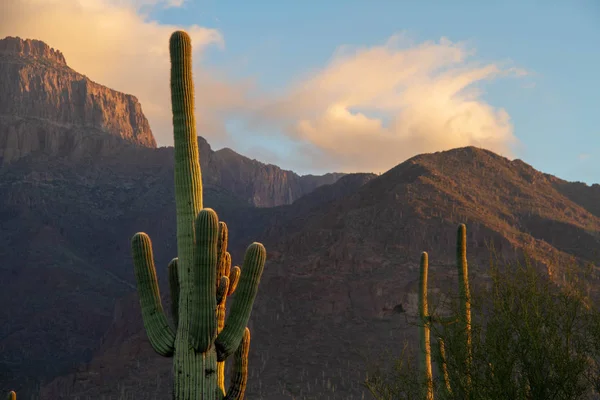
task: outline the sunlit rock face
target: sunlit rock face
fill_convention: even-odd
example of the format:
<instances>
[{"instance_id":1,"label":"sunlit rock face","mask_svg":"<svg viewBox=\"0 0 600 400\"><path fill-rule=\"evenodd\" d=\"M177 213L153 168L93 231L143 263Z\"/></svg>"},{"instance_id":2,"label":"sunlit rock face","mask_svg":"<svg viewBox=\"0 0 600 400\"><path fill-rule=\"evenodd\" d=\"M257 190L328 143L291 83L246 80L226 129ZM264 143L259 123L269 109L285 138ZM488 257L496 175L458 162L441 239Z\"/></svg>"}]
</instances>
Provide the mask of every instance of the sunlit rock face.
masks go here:
<instances>
[{"instance_id":1,"label":"sunlit rock face","mask_svg":"<svg viewBox=\"0 0 600 400\"><path fill-rule=\"evenodd\" d=\"M42 152L47 154L78 157L85 154L104 155L116 147L126 144L155 148L156 143L147 120L138 101L134 96L115 91L92 81L69 67L62 53L37 40L24 40L17 37L8 37L0 41L0 79L2 86L0 93L0 163L7 164L35 152Z\"/></svg>"}]
</instances>

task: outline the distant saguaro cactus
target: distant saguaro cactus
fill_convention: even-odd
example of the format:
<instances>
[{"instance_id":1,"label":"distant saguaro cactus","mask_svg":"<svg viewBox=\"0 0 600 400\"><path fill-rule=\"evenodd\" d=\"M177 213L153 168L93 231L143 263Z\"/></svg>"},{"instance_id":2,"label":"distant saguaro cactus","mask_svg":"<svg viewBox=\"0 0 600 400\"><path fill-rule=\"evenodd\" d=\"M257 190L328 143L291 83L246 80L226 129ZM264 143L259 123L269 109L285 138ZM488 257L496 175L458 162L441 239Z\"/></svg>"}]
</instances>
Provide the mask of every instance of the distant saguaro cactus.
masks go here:
<instances>
[{"instance_id":1,"label":"distant saguaro cactus","mask_svg":"<svg viewBox=\"0 0 600 400\"><path fill-rule=\"evenodd\" d=\"M419 294L420 340L420 371L425 381L423 400L434 400L431 360L430 329L433 322L447 323L456 321L460 324L464 332L465 348L466 382L465 398L469 399L471 380L469 375L472 358L471 312L470 310L471 300L468 275L468 268L466 254L466 227L463 223L458 226L457 249L457 260L460 313L457 317L443 318L434 318L429 315L428 304L428 255L425 251L421 254ZM443 340L438 339L441 362L440 373L444 380L446 393L452 393L446 366L445 348Z\"/></svg>"},{"instance_id":2,"label":"distant saguaro cactus","mask_svg":"<svg viewBox=\"0 0 600 400\"><path fill-rule=\"evenodd\" d=\"M173 371L174 375L173 399L178 400L222 400L243 399L247 378L247 370L250 335L247 325L266 259L266 251L261 243L253 243L248 247L242 269L238 267L231 268L231 257L227 251L228 233L226 224L219 221L215 211L203 207L201 174L194 114L194 95L192 76L191 39L185 32L177 31L170 37L171 77L171 92L174 132L175 168L175 189L177 224L177 246L178 258L173 259L168 267L175 331L171 328L164 313L157 281L150 238L144 233L136 233L132 239L133 260L144 325L150 342L155 351L165 357L174 357ZM225 396L224 379L224 361L230 354L235 354L230 387ZM227 297L238 287L229 316L225 321L225 303Z\"/></svg>"}]
</instances>

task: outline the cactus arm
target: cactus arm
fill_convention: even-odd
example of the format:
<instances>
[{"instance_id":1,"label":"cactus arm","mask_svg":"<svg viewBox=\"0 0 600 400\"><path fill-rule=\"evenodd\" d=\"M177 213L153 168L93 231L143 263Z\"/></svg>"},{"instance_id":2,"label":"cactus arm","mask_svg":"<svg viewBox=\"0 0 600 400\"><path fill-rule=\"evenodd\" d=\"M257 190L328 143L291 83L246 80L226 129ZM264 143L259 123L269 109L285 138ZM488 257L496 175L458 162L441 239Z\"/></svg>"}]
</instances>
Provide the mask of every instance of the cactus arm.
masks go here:
<instances>
[{"instance_id":1,"label":"cactus arm","mask_svg":"<svg viewBox=\"0 0 600 400\"><path fill-rule=\"evenodd\" d=\"M230 295L235 292L239 279L241 273L241 269L237 266L235 266L231 271L229 275L230 284L229 287L228 295Z\"/></svg>"},{"instance_id":2,"label":"cactus arm","mask_svg":"<svg viewBox=\"0 0 600 400\"><path fill-rule=\"evenodd\" d=\"M151 240L148 235L140 232L135 234L131 240L135 274L139 295L144 325L147 335L152 346L157 353L167 357L173 355L175 336L168 322L163 309L156 274L153 257Z\"/></svg>"},{"instance_id":3,"label":"cactus arm","mask_svg":"<svg viewBox=\"0 0 600 400\"><path fill-rule=\"evenodd\" d=\"M236 295L234 299L230 314L226 321L225 326L215 340L218 361L224 360L236 350L243 338L245 329L248 322L256 295L266 259L266 250L262 244L255 242L248 247L245 257Z\"/></svg>"},{"instance_id":4,"label":"cactus arm","mask_svg":"<svg viewBox=\"0 0 600 400\"><path fill-rule=\"evenodd\" d=\"M10 400L16 400L16 393L14 391L10 391L8 394L8 395L7 399Z\"/></svg>"},{"instance_id":5,"label":"cactus arm","mask_svg":"<svg viewBox=\"0 0 600 400\"><path fill-rule=\"evenodd\" d=\"M229 278L226 276L222 276L220 282L219 286L217 290L217 334L223 329L224 325L226 310L226 304L227 294L229 286ZM225 361L217 361L217 382L220 389L225 392L224 376L225 374Z\"/></svg>"},{"instance_id":6,"label":"cactus arm","mask_svg":"<svg viewBox=\"0 0 600 400\"><path fill-rule=\"evenodd\" d=\"M168 265L169 280L171 297L171 307L173 322L174 320L175 330L178 326L179 314L179 290L178 264L178 259L174 257Z\"/></svg>"},{"instance_id":7,"label":"cactus arm","mask_svg":"<svg viewBox=\"0 0 600 400\"><path fill-rule=\"evenodd\" d=\"M229 389L225 398L225 400L243 400L244 397L248 374L248 357L250 342L250 332L248 328L245 328L243 338L234 354L234 361L230 385Z\"/></svg>"},{"instance_id":8,"label":"cactus arm","mask_svg":"<svg viewBox=\"0 0 600 400\"><path fill-rule=\"evenodd\" d=\"M229 276L231 272L231 256L229 252L225 252L225 258L224 262L225 266L223 274L225 276Z\"/></svg>"},{"instance_id":9,"label":"cactus arm","mask_svg":"<svg viewBox=\"0 0 600 400\"><path fill-rule=\"evenodd\" d=\"M217 214L211 208L204 208L198 215L196 222L196 246L192 276L194 277L190 287L186 288L190 295L190 302L187 306L190 314L189 326L191 345L202 354L208 350L217 334L217 308L216 289L217 263L217 254L219 227Z\"/></svg>"},{"instance_id":10,"label":"cactus arm","mask_svg":"<svg viewBox=\"0 0 600 400\"><path fill-rule=\"evenodd\" d=\"M216 301L218 308L219 306L219 312L222 305L223 307L225 303L229 285L229 278L226 276L222 276L219 283L216 294ZM223 308L224 311L224 306Z\"/></svg>"},{"instance_id":11,"label":"cactus arm","mask_svg":"<svg viewBox=\"0 0 600 400\"><path fill-rule=\"evenodd\" d=\"M225 323L227 297L230 293L229 287L230 285L229 276L231 269L231 257L229 253L225 251L224 254L224 261L223 276L221 276L221 282L219 287L217 290L217 333L221 332ZM217 381L220 388L225 393L225 361L217 361Z\"/></svg>"},{"instance_id":12,"label":"cactus arm","mask_svg":"<svg viewBox=\"0 0 600 400\"><path fill-rule=\"evenodd\" d=\"M225 262L224 275L221 276L219 286L217 289L217 319L218 333L220 333L224 327L225 321L226 309L226 305L227 297L232 293L231 288L231 283L229 273L231 269L230 267L231 263L231 257L228 252L225 255Z\"/></svg>"},{"instance_id":13,"label":"cactus arm","mask_svg":"<svg viewBox=\"0 0 600 400\"><path fill-rule=\"evenodd\" d=\"M425 400L433 400L433 379L431 363L430 330L430 321L428 309L427 289L428 283L428 256L427 252L422 252L420 263L419 300L419 309L420 323L419 327L420 339L420 369L425 381L424 396Z\"/></svg>"},{"instance_id":14,"label":"cactus arm","mask_svg":"<svg viewBox=\"0 0 600 400\"><path fill-rule=\"evenodd\" d=\"M218 258L217 275L217 283L219 283L219 279L226 274L226 265L228 238L228 230L227 226L224 222L220 221L219 224L219 229L217 247Z\"/></svg>"}]
</instances>

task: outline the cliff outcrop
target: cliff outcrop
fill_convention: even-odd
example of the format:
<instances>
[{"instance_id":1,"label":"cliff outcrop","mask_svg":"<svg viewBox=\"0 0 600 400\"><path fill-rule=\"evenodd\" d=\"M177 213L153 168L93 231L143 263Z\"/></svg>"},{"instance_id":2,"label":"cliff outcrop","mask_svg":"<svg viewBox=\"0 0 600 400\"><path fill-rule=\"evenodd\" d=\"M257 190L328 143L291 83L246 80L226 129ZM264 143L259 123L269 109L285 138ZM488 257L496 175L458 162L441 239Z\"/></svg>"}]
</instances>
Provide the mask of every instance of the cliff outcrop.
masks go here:
<instances>
[{"instance_id":1,"label":"cliff outcrop","mask_svg":"<svg viewBox=\"0 0 600 400\"><path fill-rule=\"evenodd\" d=\"M7 164L35 152L61 156L78 157L86 154L103 155L117 147L126 144L155 148L156 143L147 120L137 99L133 96L116 91L96 83L70 68L61 52L38 40L26 40L16 37L8 37L0 41L0 79L2 86L0 93L0 164Z\"/></svg>"}]
</instances>

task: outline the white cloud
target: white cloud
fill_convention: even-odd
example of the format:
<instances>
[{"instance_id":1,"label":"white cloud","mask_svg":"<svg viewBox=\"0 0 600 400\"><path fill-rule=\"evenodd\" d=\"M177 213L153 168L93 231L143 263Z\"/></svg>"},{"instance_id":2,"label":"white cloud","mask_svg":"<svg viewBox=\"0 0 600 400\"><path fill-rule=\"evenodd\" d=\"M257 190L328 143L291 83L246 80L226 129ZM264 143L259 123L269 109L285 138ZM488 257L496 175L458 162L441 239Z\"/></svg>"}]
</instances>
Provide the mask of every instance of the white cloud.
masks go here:
<instances>
[{"instance_id":1,"label":"white cloud","mask_svg":"<svg viewBox=\"0 0 600 400\"><path fill-rule=\"evenodd\" d=\"M430 42L414 45L402 36L393 36L385 45L368 48L341 48L327 66L314 75L292 86L281 96L263 102L253 122L254 126L279 123L291 137L304 143L303 150L314 157L321 167L346 171L384 171L418 153L430 152L471 145L482 147L507 155L511 154L511 146L516 143L509 117L505 110L495 108L484 101L476 87L476 83L504 76L524 76L527 72L516 68L503 69L495 64L479 65L468 60L475 54L461 45L442 38L438 43Z\"/></svg>"},{"instance_id":2,"label":"white cloud","mask_svg":"<svg viewBox=\"0 0 600 400\"><path fill-rule=\"evenodd\" d=\"M586 161L591 157L590 154L586 153L580 153L578 156L578 160L581 161Z\"/></svg>"}]
</instances>

